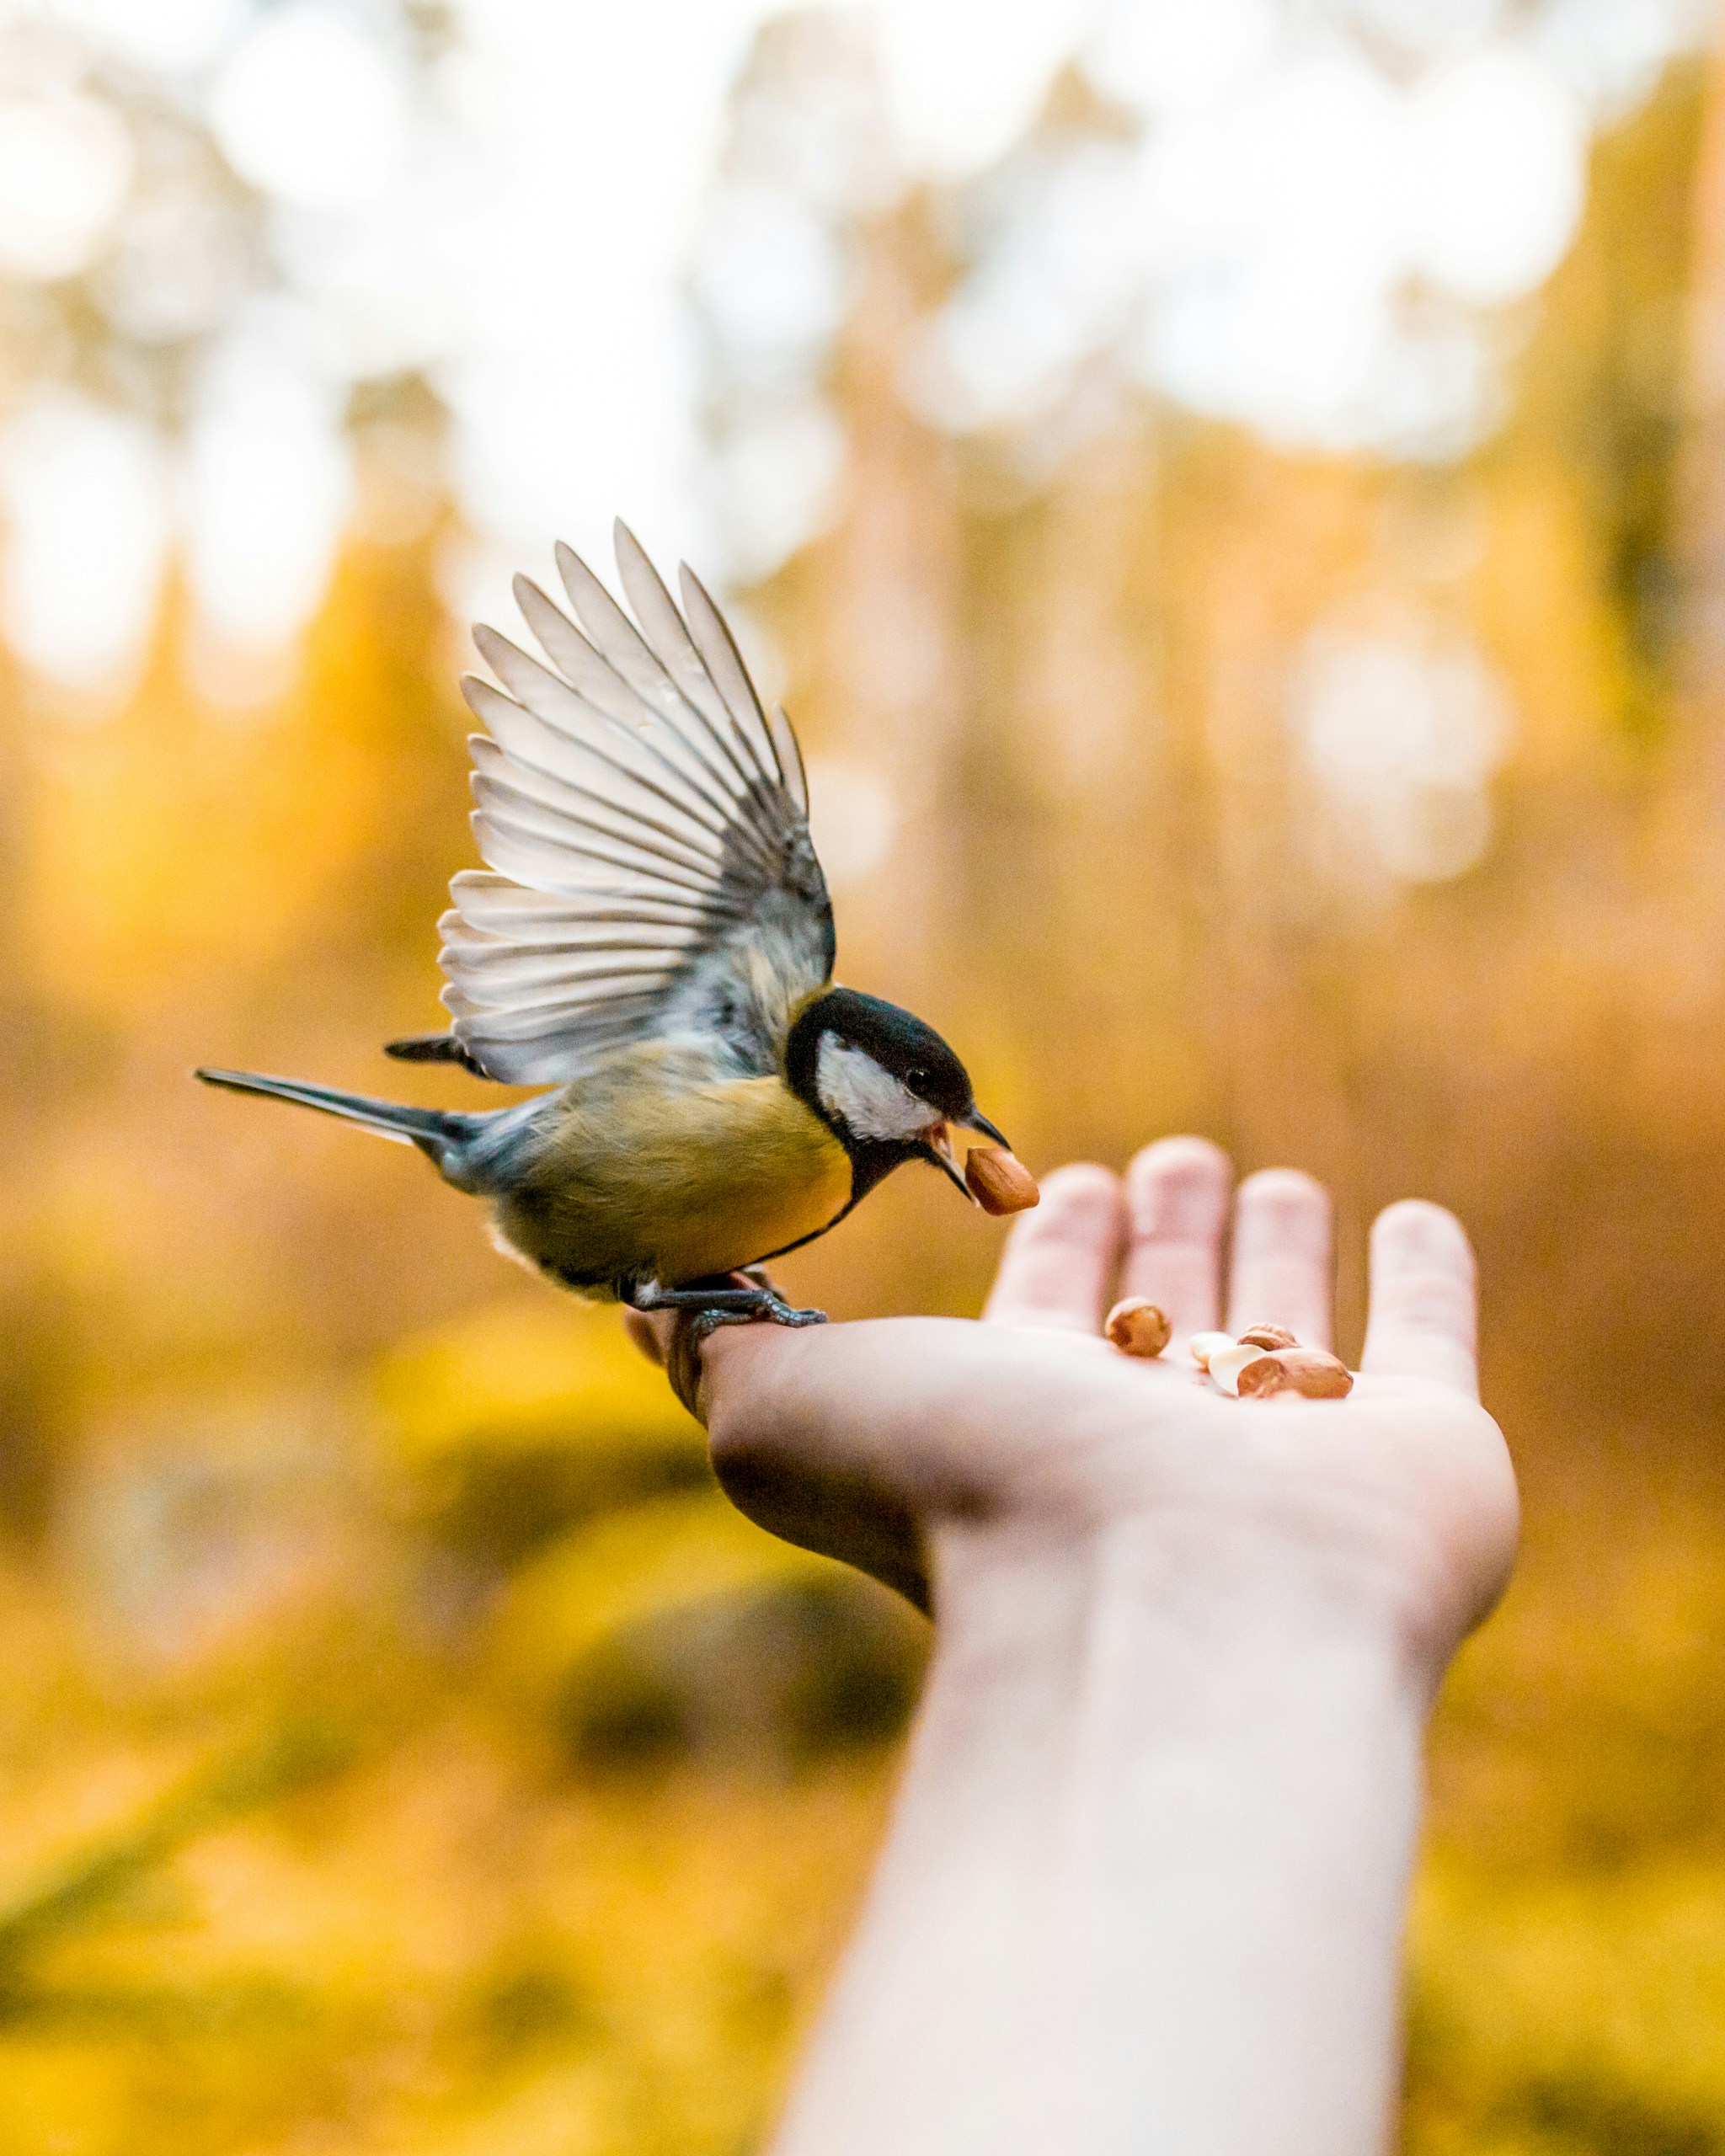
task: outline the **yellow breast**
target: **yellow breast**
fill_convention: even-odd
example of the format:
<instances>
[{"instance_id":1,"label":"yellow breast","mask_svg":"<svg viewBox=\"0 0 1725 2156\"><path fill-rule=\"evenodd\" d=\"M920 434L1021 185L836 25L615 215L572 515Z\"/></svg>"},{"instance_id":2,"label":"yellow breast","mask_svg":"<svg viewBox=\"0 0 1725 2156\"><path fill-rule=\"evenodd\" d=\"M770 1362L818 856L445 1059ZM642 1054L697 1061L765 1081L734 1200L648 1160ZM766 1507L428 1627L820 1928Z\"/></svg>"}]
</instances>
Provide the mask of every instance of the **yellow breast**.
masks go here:
<instances>
[{"instance_id":1,"label":"yellow breast","mask_svg":"<svg viewBox=\"0 0 1725 2156\"><path fill-rule=\"evenodd\" d=\"M777 1077L689 1085L650 1063L632 1058L628 1068L572 1091L531 1176L498 1206L499 1228L522 1253L574 1285L599 1288L628 1278L652 1278L666 1286L738 1268L819 1233L830 1225L850 1201L852 1175L848 1154L827 1127Z\"/></svg>"}]
</instances>

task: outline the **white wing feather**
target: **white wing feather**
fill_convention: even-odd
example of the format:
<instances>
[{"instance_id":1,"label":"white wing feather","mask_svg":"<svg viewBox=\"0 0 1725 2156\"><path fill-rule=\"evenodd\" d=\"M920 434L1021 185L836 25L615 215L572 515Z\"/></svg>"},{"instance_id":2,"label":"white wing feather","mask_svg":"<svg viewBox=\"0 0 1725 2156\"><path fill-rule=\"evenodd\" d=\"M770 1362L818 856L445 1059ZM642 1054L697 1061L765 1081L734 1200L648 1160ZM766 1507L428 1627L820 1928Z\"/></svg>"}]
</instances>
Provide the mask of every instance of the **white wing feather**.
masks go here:
<instances>
[{"instance_id":1,"label":"white wing feather","mask_svg":"<svg viewBox=\"0 0 1725 2156\"><path fill-rule=\"evenodd\" d=\"M830 905L808 832L806 782L794 734L782 710L765 714L721 614L692 573L683 569L681 613L631 533L617 526L617 568L633 622L573 552L559 546L557 563L576 622L525 578L515 579L515 595L548 666L488 627L475 630L477 646L501 686L470 677L462 691L489 733L473 737L474 828L489 872L458 874L441 924L446 1003L462 1054L484 1074L512 1083L567 1082L607 1050L646 1038L701 1037L741 1073L772 1070L792 1006L830 978L833 949Z\"/></svg>"}]
</instances>

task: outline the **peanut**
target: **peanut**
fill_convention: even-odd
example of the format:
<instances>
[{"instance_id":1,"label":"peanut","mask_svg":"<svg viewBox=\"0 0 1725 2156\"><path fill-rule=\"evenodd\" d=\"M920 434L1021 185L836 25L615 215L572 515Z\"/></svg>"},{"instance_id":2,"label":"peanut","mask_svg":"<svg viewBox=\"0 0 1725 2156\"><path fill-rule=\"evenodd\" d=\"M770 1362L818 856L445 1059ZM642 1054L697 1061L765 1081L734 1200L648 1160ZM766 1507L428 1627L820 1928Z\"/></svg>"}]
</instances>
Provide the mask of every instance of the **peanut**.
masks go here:
<instances>
[{"instance_id":1,"label":"peanut","mask_svg":"<svg viewBox=\"0 0 1725 2156\"><path fill-rule=\"evenodd\" d=\"M1159 1356L1172 1336L1172 1325L1166 1313L1152 1302L1142 1297L1124 1299L1110 1310L1103 1328L1107 1337L1121 1352L1133 1357L1149 1358Z\"/></svg>"},{"instance_id":2,"label":"peanut","mask_svg":"<svg viewBox=\"0 0 1725 2156\"><path fill-rule=\"evenodd\" d=\"M1233 1336L1220 1331L1210 1330L1196 1332L1191 1336L1188 1345L1193 1359L1202 1369L1207 1369L1212 1356L1235 1344Z\"/></svg>"},{"instance_id":3,"label":"peanut","mask_svg":"<svg viewBox=\"0 0 1725 2156\"><path fill-rule=\"evenodd\" d=\"M1262 1399L1290 1394L1309 1399L1335 1399L1346 1396L1353 1387L1354 1377L1338 1358L1319 1349L1295 1347L1272 1351L1240 1373L1237 1388L1240 1396Z\"/></svg>"},{"instance_id":4,"label":"peanut","mask_svg":"<svg viewBox=\"0 0 1725 2156\"><path fill-rule=\"evenodd\" d=\"M1035 1178L1010 1151L991 1145L969 1150L964 1171L967 1187L984 1211L996 1217L1036 1207L1039 1201L1039 1191Z\"/></svg>"},{"instance_id":5,"label":"peanut","mask_svg":"<svg viewBox=\"0 0 1725 2156\"><path fill-rule=\"evenodd\" d=\"M1241 1343L1234 1343L1212 1354L1208 1365L1210 1375L1223 1391L1231 1396L1237 1396L1241 1390L1243 1374L1270 1358L1262 1348Z\"/></svg>"},{"instance_id":6,"label":"peanut","mask_svg":"<svg viewBox=\"0 0 1725 2156\"><path fill-rule=\"evenodd\" d=\"M1268 1351L1295 1348L1299 1344L1291 1331L1274 1325L1256 1325L1245 1330L1237 1337L1242 1343L1253 1345Z\"/></svg>"}]
</instances>

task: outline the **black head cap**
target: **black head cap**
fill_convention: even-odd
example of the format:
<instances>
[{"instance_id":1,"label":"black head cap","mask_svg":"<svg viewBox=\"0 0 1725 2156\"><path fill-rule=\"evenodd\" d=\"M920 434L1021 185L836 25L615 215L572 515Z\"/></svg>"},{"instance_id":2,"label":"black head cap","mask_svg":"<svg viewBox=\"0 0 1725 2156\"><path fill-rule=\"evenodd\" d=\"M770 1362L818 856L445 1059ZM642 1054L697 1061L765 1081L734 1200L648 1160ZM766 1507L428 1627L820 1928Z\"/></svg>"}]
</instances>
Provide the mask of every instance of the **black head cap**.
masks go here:
<instances>
[{"instance_id":1,"label":"black head cap","mask_svg":"<svg viewBox=\"0 0 1725 2156\"><path fill-rule=\"evenodd\" d=\"M1004 1145L1003 1136L976 1110L969 1075L953 1052L931 1027L899 1006L840 987L815 998L798 1017L787 1043L786 1075L791 1086L841 1139L852 1159L853 1203L900 1164L919 1158L937 1166L963 1191L966 1184L946 1126L950 1123L977 1130Z\"/></svg>"},{"instance_id":2,"label":"black head cap","mask_svg":"<svg viewBox=\"0 0 1725 2156\"><path fill-rule=\"evenodd\" d=\"M799 1014L787 1043L786 1072L793 1089L825 1118L832 1119L832 1102L823 1090L821 1066L822 1044L830 1040L841 1049L858 1050L928 1109L928 1120L968 1123L976 1113L971 1081L958 1056L934 1029L905 1009L857 990L835 987L815 1000Z\"/></svg>"}]
</instances>

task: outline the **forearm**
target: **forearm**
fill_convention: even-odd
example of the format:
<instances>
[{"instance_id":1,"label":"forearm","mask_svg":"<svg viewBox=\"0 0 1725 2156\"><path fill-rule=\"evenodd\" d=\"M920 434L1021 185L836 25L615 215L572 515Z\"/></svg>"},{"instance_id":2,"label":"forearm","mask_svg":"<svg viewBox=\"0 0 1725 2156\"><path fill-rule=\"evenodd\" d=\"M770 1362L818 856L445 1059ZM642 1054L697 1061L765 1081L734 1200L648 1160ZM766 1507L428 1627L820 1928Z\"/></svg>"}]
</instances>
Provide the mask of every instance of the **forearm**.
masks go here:
<instances>
[{"instance_id":1,"label":"forearm","mask_svg":"<svg viewBox=\"0 0 1725 2156\"><path fill-rule=\"evenodd\" d=\"M1310 1566L1282 1577L1242 1551L1177 1550L1155 1529L1125 1524L1100 1538L1003 1549L987 1529L948 1534L939 1550L940 1638L892 1829L862 1921L793 2096L777 2156L1375 2156L1385 2142L1396 2086L1398 1969L1405 1890L1417 1828L1425 1683L1397 1648L1394 1627Z\"/></svg>"}]
</instances>

